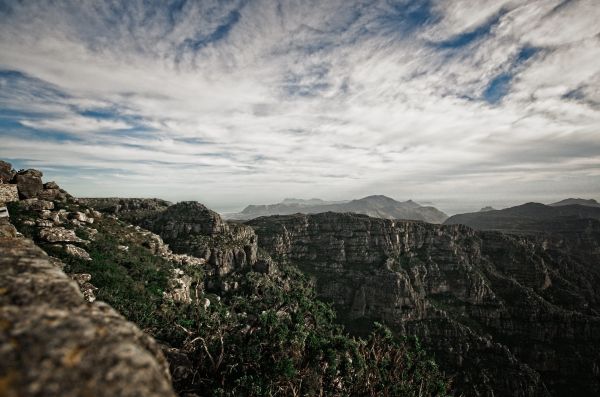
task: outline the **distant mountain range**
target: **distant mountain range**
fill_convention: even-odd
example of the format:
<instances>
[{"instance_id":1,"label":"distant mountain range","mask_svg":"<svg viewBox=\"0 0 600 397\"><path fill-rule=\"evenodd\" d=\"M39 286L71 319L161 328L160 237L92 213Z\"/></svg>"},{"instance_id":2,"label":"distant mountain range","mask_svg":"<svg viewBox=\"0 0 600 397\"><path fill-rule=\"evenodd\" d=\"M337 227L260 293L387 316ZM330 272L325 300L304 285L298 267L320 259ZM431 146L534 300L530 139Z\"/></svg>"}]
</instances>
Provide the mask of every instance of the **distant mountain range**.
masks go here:
<instances>
[{"instance_id":1,"label":"distant mountain range","mask_svg":"<svg viewBox=\"0 0 600 397\"><path fill-rule=\"evenodd\" d=\"M423 206L411 200L401 202L382 195L373 195L359 199L348 201L330 202L315 198L307 200L297 199L286 199L280 203L267 205L249 205L241 213L228 214L226 218L240 220L248 220L263 216L278 215L288 215L298 213L310 214L327 212L346 213L357 213L385 219L395 219L416 220L439 224L448 218L446 214L432 206Z\"/></svg>"},{"instance_id":2,"label":"distant mountain range","mask_svg":"<svg viewBox=\"0 0 600 397\"><path fill-rule=\"evenodd\" d=\"M511 233L530 234L564 232L574 228L579 228L580 224L590 219L600 220L600 205L596 200L576 199L571 198L548 205L533 202L500 210L484 209L478 212L459 214L450 217L443 223L448 225L455 224L463 224L478 230L491 230Z\"/></svg>"}]
</instances>

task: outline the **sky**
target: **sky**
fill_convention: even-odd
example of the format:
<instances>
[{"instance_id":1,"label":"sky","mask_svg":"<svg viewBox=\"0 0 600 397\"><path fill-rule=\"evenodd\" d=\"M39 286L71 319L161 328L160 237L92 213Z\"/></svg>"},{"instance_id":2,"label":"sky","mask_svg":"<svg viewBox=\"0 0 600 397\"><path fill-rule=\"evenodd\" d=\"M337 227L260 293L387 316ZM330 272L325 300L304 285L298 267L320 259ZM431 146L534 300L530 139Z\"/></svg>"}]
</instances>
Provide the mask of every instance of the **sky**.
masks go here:
<instances>
[{"instance_id":1,"label":"sky","mask_svg":"<svg viewBox=\"0 0 600 397\"><path fill-rule=\"evenodd\" d=\"M296 1L28 1L0 0L0 158L11 162L15 168L36 168L76 196L161 197L172 201L197 200L219 211L236 211L248 204L273 203L288 197L339 200L381 193L399 199L431 202L449 213L475 210L485 205L503 206L530 201L549 202L568 197L600 198L600 0L546 0Z\"/></svg>"}]
</instances>

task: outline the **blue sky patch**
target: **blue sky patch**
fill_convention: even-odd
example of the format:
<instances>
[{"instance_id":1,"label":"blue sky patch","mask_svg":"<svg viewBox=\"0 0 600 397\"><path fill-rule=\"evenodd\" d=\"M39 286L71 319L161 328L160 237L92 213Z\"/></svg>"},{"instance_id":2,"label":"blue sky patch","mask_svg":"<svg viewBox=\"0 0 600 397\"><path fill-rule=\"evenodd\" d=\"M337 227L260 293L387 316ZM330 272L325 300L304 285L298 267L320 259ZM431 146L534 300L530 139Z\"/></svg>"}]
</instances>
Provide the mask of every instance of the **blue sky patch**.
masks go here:
<instances>
[{"instance_id":1,"label":"blue sky patch","mask_svg":"<svg viewBox=\"0 0 600 397\"><path fill-rule=\"evenodd\" d=\"M434 44L435 47L442 49L457 49L468 45L489 35L493 27L497 25L501 18L506 12L505 10L501 10L482 24L469 31L457 35L449 39Z\"/></svg>"},{"instance_id":2,"label":"blue sky patch","mask_svg":"<svg viewBox=\"0 0 600 397\"><path fill-rule=\"evenodd\" d=\"M506 72L498 75L491 80L487 86L483 93L483 97L488 103L493 104L500 102L503 97L509 92L510 84L513 78L512 74Z\"/></svg>"}]
</instances>

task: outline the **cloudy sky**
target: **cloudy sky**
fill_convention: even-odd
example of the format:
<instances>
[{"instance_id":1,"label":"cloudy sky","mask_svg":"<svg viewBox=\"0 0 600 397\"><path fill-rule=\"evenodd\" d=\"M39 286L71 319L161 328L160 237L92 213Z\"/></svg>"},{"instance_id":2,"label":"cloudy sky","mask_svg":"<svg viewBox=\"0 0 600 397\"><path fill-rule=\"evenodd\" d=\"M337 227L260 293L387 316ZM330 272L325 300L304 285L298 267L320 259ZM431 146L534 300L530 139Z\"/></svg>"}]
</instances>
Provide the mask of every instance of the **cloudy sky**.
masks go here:
<instances>
[{"instance_id":1,"label":"cloudy sky","mask_svg":"<svg viewBox=\"0 0 600 397\"><path fill-rule=\"evenodd\" d=\"M501 205L533 200L545 202L572 196L600 198L600 2L596 0L503 1L499 0L347 1L242 1L28 1L0 0L0 157L13 163L15 168L39 168L76 196L155 196L173 200L196 199L220 211L234 211L250 203L271 203L286 197L340 199L376 194L433 202L450 213L490 204Z\"/></svg>"}]
</instances>

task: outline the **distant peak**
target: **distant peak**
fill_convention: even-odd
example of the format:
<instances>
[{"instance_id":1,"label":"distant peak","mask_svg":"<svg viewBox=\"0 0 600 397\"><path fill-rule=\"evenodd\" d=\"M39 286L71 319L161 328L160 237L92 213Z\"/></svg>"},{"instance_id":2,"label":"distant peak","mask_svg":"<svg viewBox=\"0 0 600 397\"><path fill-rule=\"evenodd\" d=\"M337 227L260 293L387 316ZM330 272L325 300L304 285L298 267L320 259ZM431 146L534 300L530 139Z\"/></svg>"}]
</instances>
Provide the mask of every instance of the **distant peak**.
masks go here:
<instances>
[{"instance_id":1,"label":"distant peak","mask_svg":"<svg viewBox=\"0 0 600 397\"><path fill-rule=\"evenodd\" d=\"M596 207L600 207L600 203L599 203L594 199L572 198L568 198L563 200L550 204L550 206L554 206L575 205L579 205Z\"/></svg>"},{"instance_id":2,"label":"distant peak","mask_svg":"<svg viewBox=\"0 0 600 397\"><path fill-rule=\"evenodd\" d=\"M357 200L373 201L377 200L378 201L397 201L385 195L370 195Z\"/></svg>"}]
</instances>

